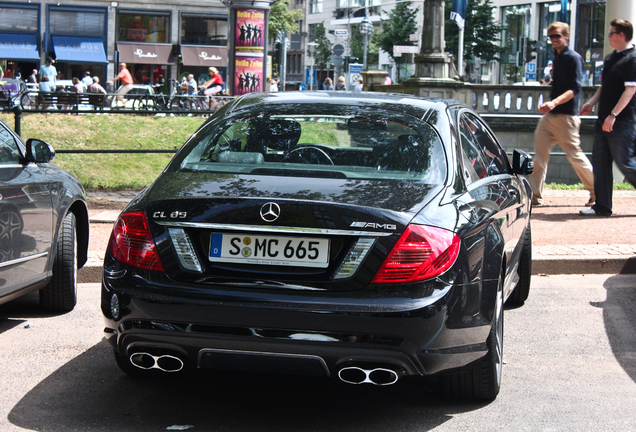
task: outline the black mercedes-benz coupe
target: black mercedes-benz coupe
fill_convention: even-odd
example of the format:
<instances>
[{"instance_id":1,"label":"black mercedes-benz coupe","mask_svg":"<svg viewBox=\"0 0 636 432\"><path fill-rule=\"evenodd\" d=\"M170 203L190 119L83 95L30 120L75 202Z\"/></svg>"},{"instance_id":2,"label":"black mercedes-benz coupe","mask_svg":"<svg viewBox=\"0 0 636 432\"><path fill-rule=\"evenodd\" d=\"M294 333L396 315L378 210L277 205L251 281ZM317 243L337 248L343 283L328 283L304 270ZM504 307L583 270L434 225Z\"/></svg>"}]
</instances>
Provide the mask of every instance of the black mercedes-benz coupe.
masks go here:
<instances>
[{"instance_id":1,"label":"black mercedes-benz coupe","mask_svg":"<svg viewBox=\"0 0 636 432\"><path fill-rule=\"evenodd\" d=\"M192 368L205 368L336 377L347 383L393 384L402 376L436 376L446 395L491 400L499 393L502 367L504 301L521 304L528 298L531 270L530 187L523 175L533 172L530 156L515 150L512 165L486 123L472 110L458 102L378 93L314 92L245 95L224 107L187 141L157 180L128 205L116 221L105 257L101 306L117 364L127 373L170 373Z\"/></svg>"},{"instance_id":2,"label":"black mercedes-benz coupe","mask_svg":"<svg viewBox=\"0 0 636 432\"><path fill-rule=\"evenodd\" d=\"M77 301L77 271L86 263L89 237L89 223L85 192L80 182L69 173L50 163L56 155L54 149L42 140L30 139L25 143L0 119L0 305L32 291L39 290L40 305L47 310L65 312L73 309Z\"/></svg>"}]
</instances>

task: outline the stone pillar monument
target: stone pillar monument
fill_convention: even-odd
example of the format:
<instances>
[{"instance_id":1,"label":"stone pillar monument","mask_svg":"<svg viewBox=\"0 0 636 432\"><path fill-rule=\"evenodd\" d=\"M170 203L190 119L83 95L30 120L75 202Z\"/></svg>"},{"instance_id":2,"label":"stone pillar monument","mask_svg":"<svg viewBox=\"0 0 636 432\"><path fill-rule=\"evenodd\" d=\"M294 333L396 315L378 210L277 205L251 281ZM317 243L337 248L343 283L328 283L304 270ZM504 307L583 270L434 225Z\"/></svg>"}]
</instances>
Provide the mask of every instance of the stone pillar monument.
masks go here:
<instances>
[{"instance_id":1,"label":"stone pillar monument","mask_svg":"<svg viewBox=\"0 0 636 432\"><path fill-rule=\"evenodd\" d=\"M423 97L440 98L452 98L467 103L470 95L467 86L462 82L451 78L452 65L450 56L444 54L444 0L425 0L421 53L415 57L415 75L403 83L403 92Z\"/></svg>"},{"instance_id":2,"label":"stone pillar monument","mask_svg":"<svg viewBox=\"0 0 636 432\"><path fill-rule=\"evenodd\" d=\"M421 52L415 59L415 77L422 78L440 80L445 80L450 79L451 63L451 58L444 53L444 0L426 0L424 4L424 17L422 37Z\"/></svg>"}]
</instances>

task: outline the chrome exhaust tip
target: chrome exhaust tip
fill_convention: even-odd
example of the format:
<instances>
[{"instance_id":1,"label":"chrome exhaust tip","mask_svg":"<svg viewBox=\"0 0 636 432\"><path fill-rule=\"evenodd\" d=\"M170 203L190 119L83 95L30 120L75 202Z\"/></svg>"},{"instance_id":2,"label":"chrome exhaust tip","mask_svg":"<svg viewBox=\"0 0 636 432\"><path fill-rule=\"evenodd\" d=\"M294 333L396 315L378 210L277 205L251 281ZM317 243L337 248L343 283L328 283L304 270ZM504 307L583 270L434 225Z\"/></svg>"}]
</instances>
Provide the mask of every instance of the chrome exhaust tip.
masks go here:
<instances>
[{"instance_id":1,"label":"chrome exhaust tip","mask_svg":"<svg viewBox=\"0 0 636 432\"><path fill-rule=\"evenodd\" d=\"M344 382L350 384L362 384L369 383L375 385L382 386L395 384L398 380L399 376L397 372L391 369L383 368L365 369L355 366L342 368L338 373L338 377Z\"/></svg>"},{"instance_id":2,"label":"chrome exhaust tip","mask_svg":"<svg viewBox=\"0 0 636 432\"><path fill-rule=\"evenodd\" d=\"M184 366L183 361L178 357L170 355L161 355L157 356L143 352L138 352L130 355L130 363L137 367L144 370L157 369L166 372L177 372L182 370Z\"/></svg>"}]
</instances>

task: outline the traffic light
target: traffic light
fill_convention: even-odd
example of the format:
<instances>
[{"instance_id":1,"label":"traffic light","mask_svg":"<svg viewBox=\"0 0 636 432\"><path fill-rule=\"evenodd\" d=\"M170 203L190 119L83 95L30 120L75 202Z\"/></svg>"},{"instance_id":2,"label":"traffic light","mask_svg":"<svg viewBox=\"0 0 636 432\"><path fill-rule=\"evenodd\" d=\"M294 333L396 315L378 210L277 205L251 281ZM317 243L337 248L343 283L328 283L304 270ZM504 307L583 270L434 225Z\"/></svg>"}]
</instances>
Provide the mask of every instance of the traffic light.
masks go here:
<instances>
[{"instance_id":1,"label":"traffic light","mask_svg":"<svg viewBox=\"0 0 636 432\"><path fill-rule=\"evenodd\" d=\"M529 63L536 59L536 54L538 51L537 41L528 38L527 40L526 38L525 55L525 63Z\"/></svg>"}]
</instances>

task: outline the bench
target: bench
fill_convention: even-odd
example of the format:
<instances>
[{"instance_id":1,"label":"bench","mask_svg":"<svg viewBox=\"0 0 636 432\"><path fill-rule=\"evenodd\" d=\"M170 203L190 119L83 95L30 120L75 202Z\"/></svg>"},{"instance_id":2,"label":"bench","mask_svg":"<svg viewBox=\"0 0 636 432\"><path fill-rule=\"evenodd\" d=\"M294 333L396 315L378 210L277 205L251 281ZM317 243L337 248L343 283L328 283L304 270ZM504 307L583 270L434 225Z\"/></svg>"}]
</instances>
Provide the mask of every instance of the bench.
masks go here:
<instances>
[{"instance_id":1,"label":"bench","mask_svg":"<svg viewBox=\"0 0 636 432\"><path fill-rule=\"evenodd\" d=\"M97 110L103 110L107 99L107 95L100 93L86 93L64 92L39 92L37 98L38 104L38 108L45 109L52 107L63 110L70 109L77 111L81 105L90 106Z\"/></svg>"}]
</instances>

